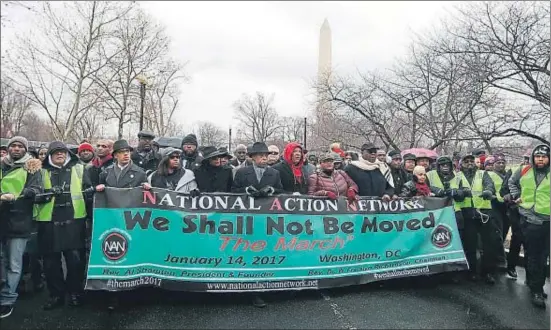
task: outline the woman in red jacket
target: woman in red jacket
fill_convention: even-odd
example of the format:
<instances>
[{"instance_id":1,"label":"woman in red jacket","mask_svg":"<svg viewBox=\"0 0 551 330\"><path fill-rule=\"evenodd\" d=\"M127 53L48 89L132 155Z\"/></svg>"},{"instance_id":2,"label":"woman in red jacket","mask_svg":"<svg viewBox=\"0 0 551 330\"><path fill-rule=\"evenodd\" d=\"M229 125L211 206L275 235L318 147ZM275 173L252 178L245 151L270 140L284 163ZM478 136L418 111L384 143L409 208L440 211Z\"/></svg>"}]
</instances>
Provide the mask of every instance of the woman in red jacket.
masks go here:
<instances>
[{"instance_id":1,"label":"woman in red jacket","mask_svg":"<svg viewBox=\"0 0 551 330\"><path fill-rule=\"evenodd\" d=\"M308 195L319 196L326 196L334 200L341 196L345 196L348 200L357 200L358 187L354 181L343 171L334 169L334 164L335 157L331 154L327 154L319 157L320 168L317 172L309 176L308 183Z\"/></svg>"}]
</instances>

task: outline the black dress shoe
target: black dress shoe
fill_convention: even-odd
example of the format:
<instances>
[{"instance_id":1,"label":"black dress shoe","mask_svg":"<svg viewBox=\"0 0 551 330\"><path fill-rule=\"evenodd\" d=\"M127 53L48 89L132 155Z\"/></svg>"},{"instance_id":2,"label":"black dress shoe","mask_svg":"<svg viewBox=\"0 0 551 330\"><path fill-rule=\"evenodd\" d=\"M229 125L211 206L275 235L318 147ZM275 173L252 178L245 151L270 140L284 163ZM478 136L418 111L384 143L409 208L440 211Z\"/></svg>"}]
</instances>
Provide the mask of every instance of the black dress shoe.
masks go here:
<instances>
[{"instance_id":1,"label":"black dress shoe","mask_svg":"<svg viewBox=\"0 0 551 330\"><path fill-rule=\"evenodd\" d=\"M44 310L51 310L64 306L64 299L60 297L50 297L49 299L43 307Z\"/></svg>"},{"instance_id":2,"label":"black dress shoe","mask_svg":"<svg viewBox=\"0 0 551 330\"><path fill-rule=\"evenodd\" d=\"M495 277L491 274L486 274L485 278L485 282L490 285L494 285L496 282Z\"/></svg>"},{"instance_id":3,"label":"black dress shoe","mask_svg":"<svg viewBox=\"0 0 551 330\"><path fill-rule=\"evenodd\" d=\"M119 301L118 297L114 296L110 298L107 305L107 309L110 311L112 311L116 310L119 306Z\"/></svg>"},{"instance_id":4,"label":"black dress shoe","mask_svg":"<svg viewBox=\"0 0 551 330\"><path fill-rule=\"evenodd\" d=\"M74 294L73 293L70 297L69 304L70 306L77 307L82 305L81 299L80 295Z\"/></svg>"},{"instance_id":5,"label":"black dress shoe","mask_svg":"<svg viewBox=\"0 0 551 330\"><path fill-rule=\"evenodd\" d=\"M33 291L36 293L42 292L43 291L45 286L44 287L44 283L38 283L40 284L35 284L33 288Z\"/></svg>"},{"instance_id":6,"label":"black dress shoe","mask_svg":"<svg viewBox=\"0 0 551 330\"><path fill-rule=\"evenodd\" d=\"M257 307L258 308L265 308L267 305L263 299L258 295L254 295L253 298L253 306Z\"/></svg>"},{"instance_id":7,"label":"black dress shoe","mask_svg":"<svg viewBox=\"0 0 551 330\"><path fill-rule=\"evenodd\" d=\"M544 308L546 307L545 302L545 300L542 294L540 293L535 293L531 295L533 296L532 297L531 301L533 305L539 308Z\"/></svg>"}]
</instances>

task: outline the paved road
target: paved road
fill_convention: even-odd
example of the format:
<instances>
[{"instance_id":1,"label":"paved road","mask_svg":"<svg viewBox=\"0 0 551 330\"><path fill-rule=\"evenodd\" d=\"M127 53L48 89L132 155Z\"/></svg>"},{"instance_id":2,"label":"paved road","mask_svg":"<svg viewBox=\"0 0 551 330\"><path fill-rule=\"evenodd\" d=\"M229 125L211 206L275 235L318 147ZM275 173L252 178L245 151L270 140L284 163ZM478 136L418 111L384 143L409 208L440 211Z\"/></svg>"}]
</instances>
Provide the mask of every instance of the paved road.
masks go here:
<instances>
[{"instance_id":1,"label":"paved road","mask_svg":"<svg viewBox=\"0 0 551 330\"><path fill-rule=\"evenodd\" d=\"M66 307L58 310L46 312L41 309L47 293L36 296L22 296L10 318L2 320L1 329L57 328L86 329L193 329L204 328L219 329L226 328L258 329L291 328L314 329L410 328L501 329L550 329L550 311L534 309L529 301L528 289L524 284L524 274L519 267L520 277L516 282L502 276L493 288L483 283L436 284L434 279L399 280L382 285L378 283L330 290L275 293L267 295L268 308L258 309L250 305L244 294L209 294L141 291L128 293L125 299L125 306L113 313L105 311L95 293L90 296L92 302L80 308ZM548 283L545 291L550 292Z\"/></svg>"}]
</instances>

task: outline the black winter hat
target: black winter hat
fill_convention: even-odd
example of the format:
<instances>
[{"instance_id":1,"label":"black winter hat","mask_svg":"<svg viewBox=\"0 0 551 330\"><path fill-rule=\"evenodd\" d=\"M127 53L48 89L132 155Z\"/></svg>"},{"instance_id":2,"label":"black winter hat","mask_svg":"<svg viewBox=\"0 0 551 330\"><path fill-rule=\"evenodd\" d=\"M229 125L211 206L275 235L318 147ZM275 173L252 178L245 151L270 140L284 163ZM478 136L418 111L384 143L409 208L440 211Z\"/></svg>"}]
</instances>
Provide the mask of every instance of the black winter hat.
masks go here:
<instances>
[{"instance_id":1,"label":"black winter hat","mask_svg":"<svg viewBox=\"0 0 551 330\"><path fill-rule=\"evenodd\" d=\"M114 155L117 151L124 149L129 149L131 152L133 149L128 143L126 140L122 139L123 140L118 140L114 142L113 146L113 150L112 154Z\"/></svg>"},{"instance_id":2,"label":"black winter hat","mask_svg":"<svg viewBox=\"0 0 551 330\"><path fill-rule=\"evenodd\" d=\"M403 157L404 162L405 161L410 160L416 161L417 157L414 154L410 153L406 153Z\"/></svg>"},{"instance_id":3,"label":"black winter hat","mask_svg":"<svg viewBox=\"0 0 551 330\"><path fill-rule=\"evenodd\" d=\"M391 159L398 158L402 158L402 157L399 151L395 150L393 150L389 152L388 155Z\"/></svg>"},{"instance_id":4,"label":"black winter hat","mask_svg":"<svg viewBox=\"0 0 551 330\"><path fill-rule=\"evenodd\" d=\"M204 147L202 152L203 156L203 161L206 161L212 158L219 157L223 157L226 153L219 151L216 147L212 146L207 146L205 147Z\"/></svg>"},{"instance_id":5,"label":"black winter hat","mask_svg":"<svg viewBox=\"0 0 551 330\"><path fill-rule=\"evenodd\" d=\"M483 154L487 154L486 153L484 150L480 149L473 149L471 153L473 156L477 157Z\"/></svg>"},{"instance_id":6,"label":"black winter hat","mask_svg":"<svg viewBox=\"0 0 551 330\"><path fill-rule=\"evenodd\" d=\"M138 133L138 138L146 138L153 139L155 138L155 134L153 132L145 130L143 130Z\"/></svg>"},{"instance_id":7,"label":"black winter hat","mask_svg":"<svg viewBox=\"0 0 551 330\"><path fill-rule=\"evenodd\" d=\"M251 156L255 154L268 154L270 153L268 148L266 144L263 142L255 142L253 145L247 148L247 152L249 156Z\"/></svg>"},{"instance_id":8,"label":"black winter hat","mask_svg":"<svg viewBox=\"0 0 551 330\"><path fill-rule=\"evenodd\" d=\"M361 146L361 151L367 150L380 149L372 143L366 143Z\"/></svg>"},{"instance_id":9,"label":"black winter hat","mask_svg":"<svg viewBox=\"0 0 551 330\"><path fill-rule=\"evenodd\" d=\"M437 164L441 165L442 164L449 163L453 163L451 158L449 156L443 155L444 156L440 156L437 160Z\"/></svg>"},{"instance_id":10,"label":"black winter hat","mask_svg":"<svg viewBox=\"0 0 551 330\"><path fill-rule=\"evenodd\" d=\"M197 138L195 134L189 134L185 136L182 141L182 146L186 144L191 144L196 146L197 147L198 145Z\"/></svg>"},{"instance_id":11,"label":"black winter hat","mask_svg":"<svg viewBox=\"0 0 551 330\"><path fill-rule=\"evenodd\" d=\"M228 153L230 152L228 152L226 147L222 147L218 148L218 151L221 152L223 158L224 157L225 157L229 159L233 158L233 156Z\"/></svg>"},{"instance_id":12,"label":"black winter hat","mask_svg":"<svg viewBox=\"0 0 551 330\"><path fill-rule=\"evenodd\" d=\"M54 151L59 150L64 150L67 152L71 151L69 149L63 142L59 141L54 141L50 143L48 147L48 155L50 155L54 153Z\"/></svg>"}]
</instances>

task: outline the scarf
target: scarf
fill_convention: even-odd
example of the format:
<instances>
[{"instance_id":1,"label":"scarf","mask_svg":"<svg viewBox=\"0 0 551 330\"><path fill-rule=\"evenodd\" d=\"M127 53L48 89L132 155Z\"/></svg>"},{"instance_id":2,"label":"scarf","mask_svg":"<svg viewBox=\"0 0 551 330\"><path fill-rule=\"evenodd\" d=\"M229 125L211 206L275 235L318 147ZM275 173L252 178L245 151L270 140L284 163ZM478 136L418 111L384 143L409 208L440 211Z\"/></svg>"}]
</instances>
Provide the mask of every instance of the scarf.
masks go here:
<instances>
[{"instance_id":1,"label":"scarf","mask_svg":"<svg viewBox=\"0 0 551 330\"><path fill-rule=\"evenodd\" d=\"M283 155L284 159L290 167L293 174L296 182L302 183L303 179L303 174L302 170L304 163L304 154L302 153L302 149L301 145L295 142L290 142L292 143L287 144L284 150L284 154ZM294 164L292 160L292 155L295 148L301 148L301 154L302 156L298 164Z\"/></svg>"},{"instance_id":2,"label":"scarf","mask_svg":"<svg viewBox=\"0 0 551 330\"><path fill-rule=\"evenodd\" d=\"M95 157L91 162L94 167L98 168L102 167L105 163L112 159L114 157L110 154L103 158Z\"/></svg>"},{"instance_id":3,"label":"scarf","mask_svg":"<svg viewBox=\"0 0 551 330\"><path fill-rule=\"evenodd\" d=\"M426 182L424 183L415 182L415 184L417 191L417 195L420 196L429 196L431 193L430 189Z\"/></svg>"},{"instance_id":4,"label":"scarf","mask_svg":"<svg viewBox=\"0 0 551 330\"><path fill-rule=\"evenodd\" d=\"M7 165L11 167L14 167L19 165L23 165L29 160L34 158L28 153L26 153L23 157L19 159L14 161L10 156L9 154L3 158L3 162Z\"/></svg>"},{"instance_id":5,"label":"scarf","mask_svg":"<svg viewBox=\"0 0 551 330\"><path fill-rule=\"evenodd\" d=\"M394 187L394 183L392 175L390 170L386 163L380 162L377 158L374 162L370 162L362 158L358 159L360 160L350 162L350 165L352 165L363 170L368 171L378 170L382 173L384 177L391 186Z\"/></svg>"}]
</instances>

